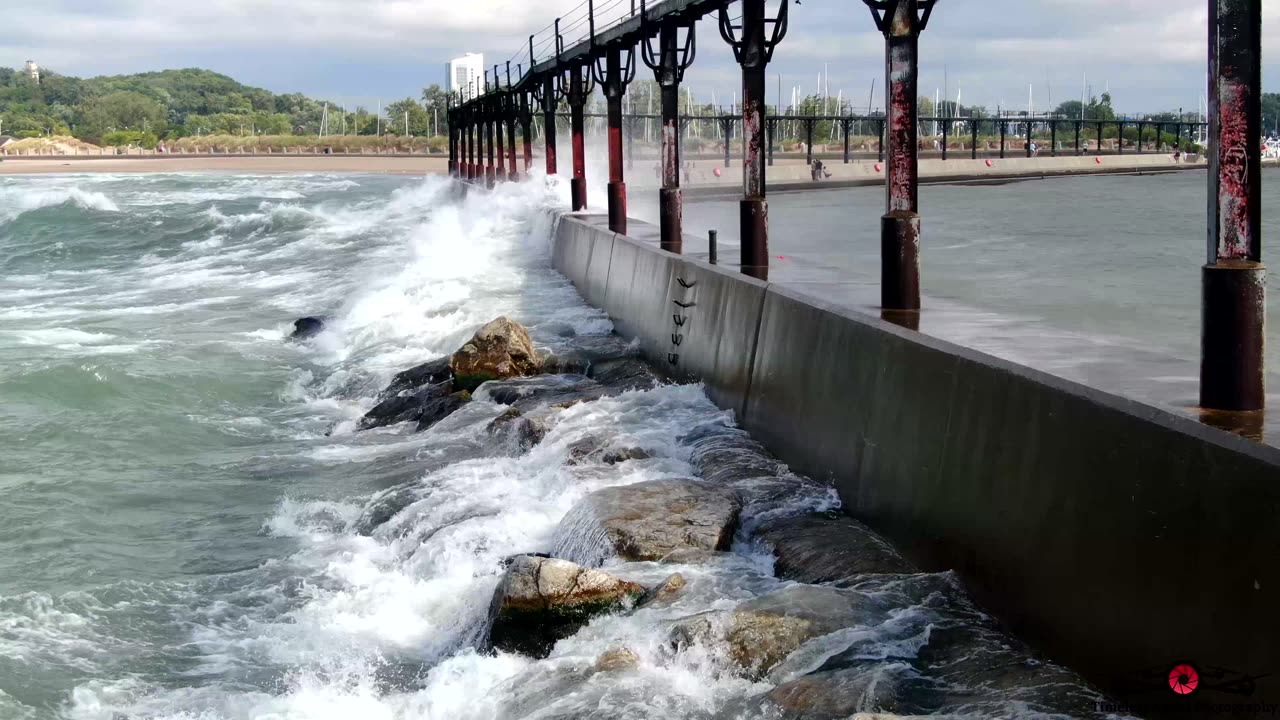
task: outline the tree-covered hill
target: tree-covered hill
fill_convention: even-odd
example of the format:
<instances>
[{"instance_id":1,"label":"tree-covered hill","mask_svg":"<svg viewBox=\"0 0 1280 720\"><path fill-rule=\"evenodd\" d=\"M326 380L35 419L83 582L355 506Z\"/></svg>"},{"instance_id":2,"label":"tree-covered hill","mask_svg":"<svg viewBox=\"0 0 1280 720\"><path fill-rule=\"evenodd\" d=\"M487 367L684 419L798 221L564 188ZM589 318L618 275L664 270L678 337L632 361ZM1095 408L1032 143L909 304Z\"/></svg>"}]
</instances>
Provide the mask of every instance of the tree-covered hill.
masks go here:
<instances>
[{"instance_id":1,"label":"tree-covered hill","mask_svg":"<svg viewBox=\"0 0 1280 720\"><path fill-rule=\"evenodd\" d=\"M30 137L45 135L69 135L96 142L115 132L171 139L195 135L276 135L320 133L326 102L295 93L279 94L242 84L230 77L202 69L183 69L83 79L42 70L38 84L22 71L0 67L0 134ZM410 97L387 106L381 123L367 108L347 108L345 115L336 104L328 102L328 133L375 135L380 124L384 130L403 133L407 114L411 135L433 135L437 118L443 133L444 93L435 85L423 92L424 104Z\"/></svg>"}]
</instances>

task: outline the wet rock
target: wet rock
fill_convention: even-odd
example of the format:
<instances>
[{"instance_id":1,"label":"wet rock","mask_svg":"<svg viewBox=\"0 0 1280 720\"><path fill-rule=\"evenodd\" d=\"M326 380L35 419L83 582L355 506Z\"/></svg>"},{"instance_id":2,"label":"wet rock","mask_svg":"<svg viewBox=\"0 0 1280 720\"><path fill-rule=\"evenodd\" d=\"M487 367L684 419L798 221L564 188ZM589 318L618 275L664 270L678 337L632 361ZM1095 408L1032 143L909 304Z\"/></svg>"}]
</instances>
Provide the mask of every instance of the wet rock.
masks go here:
<instances>
[{"instance_id":1,"label":"wet rock","mask_svg":"<svg viewBox=\"0 0 1280 720\"><path fill-rule=\"evenodd\" d=\"M767 694L766 701L783 718L791 720L895 720L904 716L889 714L898 707L899 680L898 675L904 668L900 665L872 671L854 672L843 671L814 673L780 684Z\"/></svg>"},{"instance_id":2,"label":"wet rock","mask_svg":"<svg viewBox=\"0 0 1280 720\"><path fill-rule=\"evenodd\" d=\"M413 485L392 489L376 496L368 503L361 514L353 524L353 529L357 535L371 535L376 529L389 521L400 512L418 499L417 488Z\"/></svg>"},{"instance_id":3,"label":"wet rock","mask_svg":"<svg viewBox=\"0 0 1280 720\"><path fill-rule=\"evenodd\" d=\"M859 575L887 573L912 573L918 571L891 546L868 528L851 518L839 513L815 513L765 522L756 530L755 536L771 547L775 560L775 573L781 578L809 584L825 583L848 584Z\"/></svg>"},{"instance_id":4,"label":"wet rock","mask_svg":"<svg viewBox=\"0 0 1280 720\"><path fill-rule=\"evenodd\" d=\"M480 328L472 338L451 356L450 364L457 389L472 391L487 381L512 377L535 375L541 371L541 361L525 328L505 317L499 317Z\"/></svg>"},{"instance_id":5,"label":"wet rock","mask_svg":"<svg viewBox=\"0 0 1280 720\"><path fill-rule=\"evenodd\" d=\"M466 392L452 392L452 384L447 381L434 385L428 386L411 395L393 397L383 401L366 413L358 423L358 429L365 430L406 422L417 422L416 432L420 432L427 429L442 420L463 405L470 401L470 394Z\"/></svg>"},{"instance_id":6,"label":"wet rock","mask_svg":"<svg viewBox=\"0 0 1280 720\"><path fill-rule=\"evenodd\" d=\"M681 548L724 550L729 548L737 524L741 506L738 496L732 490L698 481L685 479L662 479L603 489L586 496L569 513L558 528L556 555L596 563L611 554L632 561L658 560Z\"/></svg>"},{"instance_id":7,"label":"wet rock","mask_svg":"<svg viewBox=\"0 0 1280 720\"><path fill-rule=\"evenodd\" d=\"M653 456L642 448L634 447L623 448L608 450L603 454L601 459L604 464L609 465L613 465L632 460L636 460L647 459Z\"/></svg>"},{"instance_id":8,"label":"wet rock","mask_svg":"<svg viewBox=\"0 0 1280 720\"><path fill-rule=\"evenodd\" d=\"M588 372L588 376L608 389L611 394L633 389L649 389L658 385L660 381L657 375L642 361L634 357L626 357L617 359L603 360L593 364Z\"/></svg>"},{"instance_id":9,"label":"wet rock","mask_svg":"<svg viewBox=\"0 0 1280 720\"><path fill-rule=\"evenodd\" d=\"M452 372L450 368L450 359L448 356L427 362L401 372L394 376L391 382L379 395L380 401L394 397L413 393L424 386L442 383L452 379Z\"/></svg>"},{"instance_id":10,"label":"wet rock","mask_svg":"<svg viewBox=\"0 0 1280 720\"><path fill-rule=\"evenodd\" d=\"M708 613L683 620L673 625L672 638L677 648L696 643L723 644L727 649L726 657L745 675L754 679L762 678L808 640L842 629L878 619L883 614L861 594L818 586L796 585L765 596L746 601L727 614Z\"/></svg>"},{"instance_id":11,"label":"wet rock","mask_svg":"<svg viewBox=\"0 0 1280 720\"><path fill-rule=\"evenodd\" d=\"M477 398L486 399L498 404L510 405L526 412L555 405L594 400L605 395L605 388L594 381L580 375L545 375L515 378L486 382L476 392Z\"/></svg>"},{"instance_id":12,"label":"wet rock","mask_svg":"<svg viewBox=\"0 0 1280 720\"><path fill-rule=\"evenodd\" d=\"M627 607L646 592L642 586L599 571L554 558L519 556L511 560L494 596L491 612L493 619L489 640L493 648L539 658L546 657L556 642L573 634L593 617Z\"/></svg>"},{"instance_id":13,"label":"wet rock","mask_svg":"<svg viewBox=\"0 0 1280 720\"><path fill-rule=\"evenodd\" d=\"M601 456L608 443L607 439L597 435L589 435L571 443L567 449L566 465L575 466L589 462Z\"/></svg>"},{"instance_id":14,"label":"wet rock","mask_svg":"<svg viewBox=\"0 0 1280 720\"><path fill-rule=\"evenodd\" d=\"M489 423L486 427L486 431L493 436L512 443L520 450L526 451L537 445L546 435L547 427L544 421L532 419L525 416L518 408L510 408Z\"/></svg>"},{"instance_id":15,"label":"wet rock","mask_svg":"<svg viewBox=\"0 0 1280 720\"><path fill-rule=\"evenodd\" d=\"M602 361L619 359L638 356L638 345L627 341L616 335L599 335L597 336L577 336L567 343L568 352L586 360L588 364L594 364Z\"/></svg>"},{"instance_id":16,"label":"wet rock","mask_svg":"<svg viewBox=\"0 0 1280 720\"><path fill-rule=\"evenodd\" d=\"M735 612L719 623L713 615L702 615L677 625L673 632L673 640L678 649L695 644L723 644L728 647L727 658L748 677L758 680L783 661L804 642L815 636L812 622L803 618L778 615Z\"/></svg>"},{"instance_id":17,"label":"wet rock","mask_svg":"<svg viewBox=\"0 0 1280 720\"><path fill-rule=\"evenodd\" d=\"M634 652L627 648L615 648L607 651L598 658L594 668L599 672L611 672L632 669L638 666L639 658Z\"/></svg>"},{"instance_id":18,"label":"wet rock","mask_svg":"<svg viewBox=\"0 0 1280 720\"><path fill-rule=\"evenodd\" d=\"M418 423L414 432L423 432L436 424L470 401L472 396L466 391L452 393L442 398L434 400L423 406L422 411L418 417Z\"/></svg>"},{"instance_id":19,"label":"wet rock","mask_svg":"<svg viewBox=\"0 0 1280 720\"><path fill-rule=\"evenodd\" d=\"M429 411L434 410L434 404L452 393L452 382L442 382L437 384L427 386L410 395L393 396L377 404L362 417L358 424L358 429L365 430L399 423L419 420Z\"/></svg>"},{"instance_id":20,"label":"wet rock","mask_svg":"<svg viewBox=\"0 0 1280 720\"><path fill-rule=\"evenodd\" d=\"M298 319L294 323L295 330L290 334L291 339L305 339L313 337L323 331L325 327L325 321L324 317L309 316Z\"/></svg>"},{"instance_id":21,"label":"wet rock","mask_svg":"<svg viewBox=\"0 0 1280 720\"><path fill-rule=\"evenodd\" d=\"M647 606L656 603L668 601L680 592L687 584L685 577L679 572L670 575L663 582L651 589L641 602L639 606Z\"/></svg>"},{"instance_id":22,"label":"wet rock","mask_svg":"<svg viewBox=\"0 0 1280 720\"><path fill-rule=\"evenodd\" d=\"M769 455L768 451L743 430L718 423L708 423L694 429L680 438L679 442L690 448L690 461L698 471L699 476L711 482L729 484L748 479L777 476L786 472L785 466Z\"/></svg>"},{"instance_id":23,"label":"wet rock","mask_svg":"<svg viewBox=\"0 0 1280 720\"><path fill-rule=\"evenodd\" d=\"M554 353L543 357L543 372L550 374L567 374L586 375L591 362L582 354L572 351L562 353Z\"/></svg>"},{"instance_id":24,"label":"wet rock","mask_svg":"<svg viewBox=\"0 0 1280 720\"><path fill-rule=\"evenodd\" d=\"M713 563L722 560L737 558L732 552L707 550L692 548L680 548L668 553L657 561L662 564L675 564L698 565Z\"/></svg>"}]
</instances>

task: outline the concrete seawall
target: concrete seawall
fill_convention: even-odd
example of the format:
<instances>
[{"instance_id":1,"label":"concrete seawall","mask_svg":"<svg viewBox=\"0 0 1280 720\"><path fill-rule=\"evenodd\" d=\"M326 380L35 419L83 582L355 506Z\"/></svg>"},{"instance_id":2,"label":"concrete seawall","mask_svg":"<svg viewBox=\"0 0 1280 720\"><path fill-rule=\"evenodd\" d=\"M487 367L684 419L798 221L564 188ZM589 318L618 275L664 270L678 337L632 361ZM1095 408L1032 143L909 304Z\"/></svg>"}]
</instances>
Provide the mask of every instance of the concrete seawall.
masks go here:
<instances>
[{"instance_id":1,"label":"concrete seawall","mask_svg":"<svg viewBox=\"0 0 1280 720\"><path fill-rule=\"evenodd\" d=\"M1204 702L1280 701L1280 506L1280 452L1168 412L923 335L805 294L657 249L657 228L632 219L630 237L613 234L601 216L566 216L557 227L553 250L554 265L572 280L588 301L608 311L621 335L638 338L646 356L678 379L701 378L715 403L735 411L743 426L798 471L835 483L849 512L885 534L915 561L928 570L955 569L978 599L1023 637L1128 703L1177 701L1161 678L1176 661L1259 677L1253 696L1201 693Z\"/></svg>"}]
</instances>

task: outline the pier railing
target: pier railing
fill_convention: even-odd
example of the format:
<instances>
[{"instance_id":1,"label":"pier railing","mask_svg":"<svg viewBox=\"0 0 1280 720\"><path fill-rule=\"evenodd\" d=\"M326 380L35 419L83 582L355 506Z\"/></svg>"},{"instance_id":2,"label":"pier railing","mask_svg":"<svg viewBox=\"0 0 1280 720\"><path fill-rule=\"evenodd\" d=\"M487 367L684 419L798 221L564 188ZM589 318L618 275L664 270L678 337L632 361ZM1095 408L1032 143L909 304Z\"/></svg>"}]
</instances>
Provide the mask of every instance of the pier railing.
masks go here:
<instances>
[{"instance_id":1,"label":"pier railing","mask_svg":"<svg viewBox=\"0 0 1280 720\"><path fill-rule=\"evenodd\" d=\"M954 136L972 158L994 149L1003 158L1019 137L1023 155L1059 154L1062 134L1074 154L1096 151L1112 136L1116 153L1124 153L1131 131L1138 154L1150 128L1156 150L1171 127L1175 153L1192 134L1206 136L1211 203L1203 281L1201 406L1215 411L1258 412L1265 404L1263 350L1265 268L1261 261L1261 0L1209 0L1209 124L1177 120L1012 117L980 118L920 118L917 97L919 43L937 0L863 0L875 27L885 38L886 105L884 116L770 116L765 95L765 69L787 32L791 0L779 0L776 13L767 13L766 0L666 0L652 4L640 0L587 0L529 37L527 45L452 102L450 113L450 172L467 182L488 184L519 178L515 130L522 127L524 172L531 168L533 115L541 112L547 174L557 173L557 113L567 102L572 143L572 206L575 211L588 208L584 139L588 99L597 85L605 94L609 165L608 204L610 229L626 232L623 96L636 71L637 48L662 89L660 218L662 249L681 252L680 156L684 126L708 119L681 116L679 85L696 55L696 21L711 14L742 71L741 103L730 113L709 119L719 128L727 165L735 132L742 147L743 196L740 202L740 269L752 277L767 281L769 268L766 171L779 135L800 129L811 161L819 123L837 123L848 160L851 128L873 127L877 156L884 165L887 210L881 221L881 302L884 312L909 315L920 311L919 257L922 227L918 201L920 140L932 122L939 154L948 157Z\"/></svg>"}]
</instances>

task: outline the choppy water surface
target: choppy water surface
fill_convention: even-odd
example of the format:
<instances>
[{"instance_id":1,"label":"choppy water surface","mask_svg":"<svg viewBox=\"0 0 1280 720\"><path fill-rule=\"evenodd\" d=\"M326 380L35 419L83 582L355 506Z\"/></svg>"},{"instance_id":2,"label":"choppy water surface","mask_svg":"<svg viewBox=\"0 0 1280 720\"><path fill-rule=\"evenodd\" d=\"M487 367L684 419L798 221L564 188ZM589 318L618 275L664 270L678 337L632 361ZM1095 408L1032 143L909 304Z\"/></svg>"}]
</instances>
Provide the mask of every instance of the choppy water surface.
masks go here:
<instances>
[{"instance_id":1,"label":"choppy water surface","mask_svg":"<svg viewBox=\"0 0 1280 720\"><path fill-rule=\"evenodd\" d=\"M873 609L808 644L767 678L753 680L733 671L720 647L673 649L670 626L684 617L799 587L773 578L771 563L750 540L751 516L832 506L831 493L777 471L797 488L752 511L730 558L704 565L610 564L610 571L651 585L677 568L691 581L677 603L597 620L541 661L475 650L505 556L551 549L556 526L577 500L599 487L694 474L688 433L733 425L696 386L661 386L582 403L555 415L547 437L528 453L490 440L482 428L506 408L481 398L424 434L401 426L356 434L354 424L394 372L452 351L485 321L504 313L528 325L538 344L553 347L573 336L608 334L612 325L548 265L549 213L564 201L565 189L539 181L503 188L489 201L453 199L443 182L356 176L173 176L0 178L0 446L0 719L235 718L777 717L768 693L796 678L814 677L812 694L839 699L793 717L822 717L880 707L987 717L1044 716L1090 708L1094 694L1071 674L1028 657L971 607L949 573L871 578L844 592ZM571 445L589 436L622 439L654 457L615 465L590 460L567 464ZM334 318L330 329L310 343L285 341L294 317L324 313ZM590 669L604 649L629 646L641 659L634 670L598 674ZM365 512L392 491L416 498L384 525L369 529Z\"/></svg>"}]
</instances>

